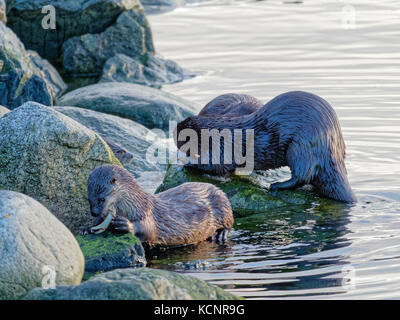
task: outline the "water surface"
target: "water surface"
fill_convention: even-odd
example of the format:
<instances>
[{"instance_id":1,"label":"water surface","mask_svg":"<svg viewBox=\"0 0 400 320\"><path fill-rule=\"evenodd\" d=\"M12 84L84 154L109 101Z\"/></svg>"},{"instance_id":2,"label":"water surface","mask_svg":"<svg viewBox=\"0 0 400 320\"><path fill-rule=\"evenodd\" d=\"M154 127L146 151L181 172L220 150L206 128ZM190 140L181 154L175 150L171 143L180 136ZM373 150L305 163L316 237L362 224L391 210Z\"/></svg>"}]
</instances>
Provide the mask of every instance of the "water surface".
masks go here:
<instances>
[{"instance_id":1,"label":"water surface","mask_svg":"<svg viewBox=\"0 0 400 320\"><path fill-rule=\"evenodd\" d=\"M228 92L251 94L265 102L284 91L307 90L322 96L332 104L339 117L347 147L347 167L350 181L360 202L354 207L339 205L329 208L322 208L316 204L309 207L298 207L291 210L268 212L237 220L229 242L224 246L204 242L197 246L160 252L150 260L150 266L189 273L247 298L400 298L400 40L400 3L396 1L272 1L211 1L183 7L171 12L149 17L158 51L199 75L195 78L163 88L165 90L203 105L216 96Z\"/></svg>"}]
</instances>

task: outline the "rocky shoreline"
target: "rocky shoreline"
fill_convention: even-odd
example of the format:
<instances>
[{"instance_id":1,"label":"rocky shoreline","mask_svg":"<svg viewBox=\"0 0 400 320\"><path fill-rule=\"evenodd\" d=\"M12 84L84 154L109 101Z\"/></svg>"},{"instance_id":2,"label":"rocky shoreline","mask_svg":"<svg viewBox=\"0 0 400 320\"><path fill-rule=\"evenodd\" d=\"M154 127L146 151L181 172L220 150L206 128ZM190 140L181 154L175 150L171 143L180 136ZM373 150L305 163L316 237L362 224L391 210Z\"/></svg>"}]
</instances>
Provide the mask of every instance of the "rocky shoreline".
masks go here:
<instances>
[{"instance_id":1,"label":"rocky shoreline","mask_svg":"<svg viewBox=\"0 0 400 320\"><path fill-rule=\"evenodd\" d=\"M122 165L102 137L117 141L135 156L125 168L138 178L147 172L165 172L164 180L157 193L187 182L199 181L211 183L221 188L228 196L237 217L300 205L308 206L318 203L322 206L329 206L331 202L307 191L271 193L265 189L270 180L268 176L256 175L246 179L231 177L226 181L195 173L181 166L151 163L144 157L150 145L151 128L166 132L170 121L180 121L194 114L199 106L161 90L162 85L181 81L194 75L171 60L165 59L155 50L150 27L145 14L171 10L182 3L177 1L106 0L84 1L52 1L57 13L56 29L42 28L42 7L48 3L42 0L28 1L0 0L0 233L2 245L0 249L0 299L240 299L238 297L196 278L171 272L146 268L146 253L140 241L132 235L117 235L106 232L99 235L80 236L80 231L93 223L87 198L87 179L93 169L104 164ZM64 79L74 80L74 88L68 87Z\"/></svg>"}]
</instances>

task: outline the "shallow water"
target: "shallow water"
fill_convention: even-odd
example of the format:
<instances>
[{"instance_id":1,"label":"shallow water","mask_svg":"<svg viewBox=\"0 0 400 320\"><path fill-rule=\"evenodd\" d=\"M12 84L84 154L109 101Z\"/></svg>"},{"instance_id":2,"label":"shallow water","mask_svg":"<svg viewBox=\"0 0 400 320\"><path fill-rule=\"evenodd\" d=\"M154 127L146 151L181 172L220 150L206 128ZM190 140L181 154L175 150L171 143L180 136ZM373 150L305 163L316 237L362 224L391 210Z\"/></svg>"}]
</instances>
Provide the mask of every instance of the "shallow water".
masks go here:
<instances>
[{"instance_id":1,"label":"shallow water","mask_svg":"<svg viewBox=\"0 0 400 320\"><path fill-rule=\"evenodd\" d=\"M165 90L203 105L219 94L230 92L251 94L266 102L278 94L293 90L307 90L322 96L332 104L339 117L347 147L347 167L350 181L359 199L359 203L353 207L341 205L323 209L316 204L311 207L298 207L288 211L268 212L237 220L228 245L220 246L210 243L203 243L197 246L159 252L150 262L152 267L181 271L194 275L247 298L400 298L400 72L400 3L396 1L314 1L299 3L276 1L211 1L183 7L171 12L149 17L158 50L184 67L197 73L197 77L178 84L164 87Z\"/></svg>"}]
</instances>

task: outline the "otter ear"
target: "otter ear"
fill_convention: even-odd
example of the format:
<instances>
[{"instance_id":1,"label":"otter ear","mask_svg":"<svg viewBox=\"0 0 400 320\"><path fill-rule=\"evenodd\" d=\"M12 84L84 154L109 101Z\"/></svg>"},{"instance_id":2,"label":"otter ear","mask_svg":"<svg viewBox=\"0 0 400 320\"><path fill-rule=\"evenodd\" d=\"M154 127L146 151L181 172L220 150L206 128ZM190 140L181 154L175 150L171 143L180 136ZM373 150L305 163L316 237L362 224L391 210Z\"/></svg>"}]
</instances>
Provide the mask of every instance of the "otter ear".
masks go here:
<instances>
[{"instance_id":1,"label":"otter ear","mask_svg":"<svg viewBox=\"0 0 400 320\"><path fill-rule=\"evenodd\" d=\"M112 185L117 185L118 183L116 178L112 178L110 182Z\"/></svg>"}]
</instances>

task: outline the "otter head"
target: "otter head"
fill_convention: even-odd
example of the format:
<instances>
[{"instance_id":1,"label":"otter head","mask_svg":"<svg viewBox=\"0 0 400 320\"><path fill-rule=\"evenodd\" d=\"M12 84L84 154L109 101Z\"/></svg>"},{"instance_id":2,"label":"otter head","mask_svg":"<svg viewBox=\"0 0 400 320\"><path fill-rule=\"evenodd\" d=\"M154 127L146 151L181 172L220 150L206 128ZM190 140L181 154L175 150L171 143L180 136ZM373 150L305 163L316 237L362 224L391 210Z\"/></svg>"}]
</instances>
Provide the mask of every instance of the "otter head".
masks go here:
<instances>
[{"instance_id":1,"label":"otter head","mask_svg":"<svg viewBox=\"0 0 400 320\"><path fill-rule=\"evenodd\" d=\"M99 220L103 219L107 216L109 208L117 203L121 195L120 189L121 190L123 182L127 175L130 176L129 172L125 169L115 165L103 165L93 170L88 179L88 195L91 213L91 216L99 218Z\"/></svg>"},{"instance_id":2,"label":"otter head","mask_svg":"<svg viewBox=\"0 0 400 320\"><path fill-rule=\"evenodd\" d=\"M117 158L121 163L121 164L125 165L129 164L132 160L133 158L133 154L129 152L124 148L121 147L121 148L114 152L114 153Z\"/></svg>"}]
</instances>

